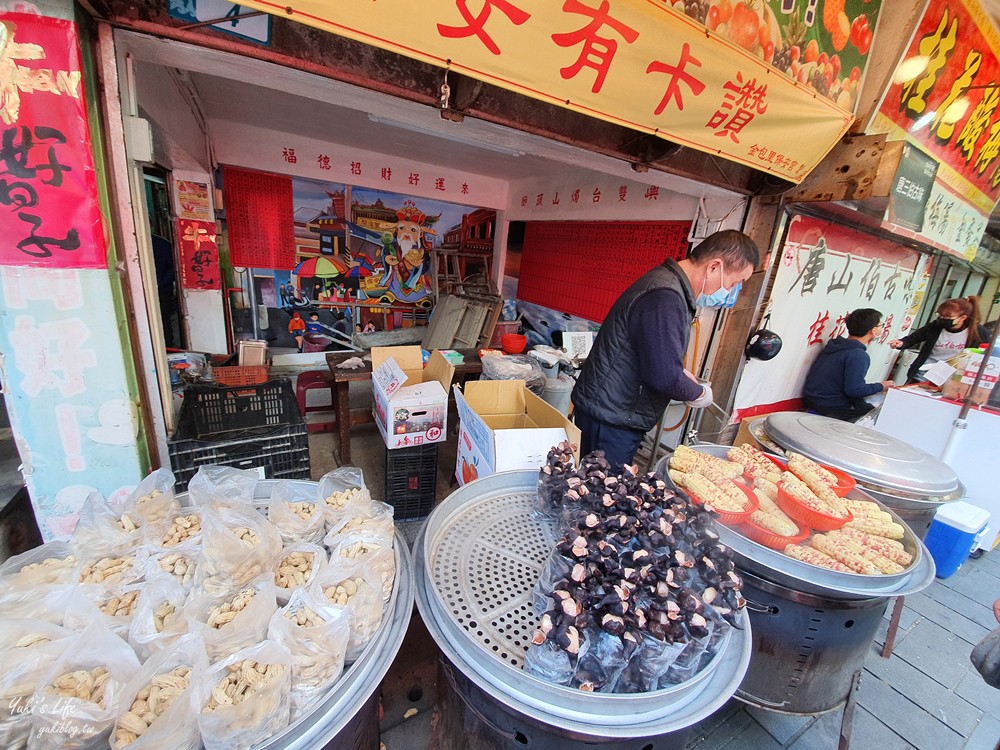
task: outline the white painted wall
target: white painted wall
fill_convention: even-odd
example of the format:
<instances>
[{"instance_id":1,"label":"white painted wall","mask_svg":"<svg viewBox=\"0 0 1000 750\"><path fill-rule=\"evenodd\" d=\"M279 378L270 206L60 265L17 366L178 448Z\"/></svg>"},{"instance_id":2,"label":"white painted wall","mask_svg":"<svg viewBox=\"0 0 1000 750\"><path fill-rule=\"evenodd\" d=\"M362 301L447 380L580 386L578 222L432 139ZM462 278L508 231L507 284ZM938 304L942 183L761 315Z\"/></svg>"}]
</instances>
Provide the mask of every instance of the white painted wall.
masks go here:
<instances>
[{"instance_id":1,"label":"white painted wall","mask_svg":"<svg viewBox=\"0 0 1000 750\"><path fill-rule=\"evenodd\" d=\"M135 85L140 115L154 123L154 158L157 163L169 169L193 169L207 170L209 166L206 135L192 111L188 102L182 95L175 80L164 67L134 60L132 68L135 78Z\"/></svg>"}]
</instances>

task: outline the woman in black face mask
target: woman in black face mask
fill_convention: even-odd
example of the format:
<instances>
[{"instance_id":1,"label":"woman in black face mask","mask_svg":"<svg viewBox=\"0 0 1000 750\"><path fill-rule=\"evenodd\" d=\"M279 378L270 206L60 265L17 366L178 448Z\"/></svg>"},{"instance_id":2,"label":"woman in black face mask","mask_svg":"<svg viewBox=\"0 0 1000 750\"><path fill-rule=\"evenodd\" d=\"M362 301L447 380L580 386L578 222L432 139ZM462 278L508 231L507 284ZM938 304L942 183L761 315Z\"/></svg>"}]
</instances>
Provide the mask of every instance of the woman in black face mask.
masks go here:
<instances>
[{"instance_id":1,"label":"woman in black face mask","mask_svg":"<svg viewBox=\"0 0 1000 750\"><path fill-rule=\"evenodd\" d=\"M900 339L889 341L891 349L907 349L919 344L920 348L918 355L908 370L908 383L924 380L921 373L936 362L949 359L965 349L979 346L990 338L986 328L980 324L979 296L950 299L939 305L936 319Z\"/></svg>"}]
</instances>

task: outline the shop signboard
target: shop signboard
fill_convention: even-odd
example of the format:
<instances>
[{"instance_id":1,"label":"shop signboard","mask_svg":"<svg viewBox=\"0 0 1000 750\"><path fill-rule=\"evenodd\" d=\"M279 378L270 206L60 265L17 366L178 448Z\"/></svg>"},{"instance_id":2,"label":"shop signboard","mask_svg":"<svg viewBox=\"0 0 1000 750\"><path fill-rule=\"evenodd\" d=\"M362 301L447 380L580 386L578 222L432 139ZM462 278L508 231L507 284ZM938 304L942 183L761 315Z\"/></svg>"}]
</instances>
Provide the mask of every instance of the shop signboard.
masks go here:
<instances>
[{"instance_id":1,"label":"shop signboard","mask_svg":"<svg viewBox=\"0 0 1000 750\"><path fill-rule=\"evenodd\" d=\"M952 192L983 215L988 215L1000 196L1000 82L1000 38L977 0L930 0L896 75L869 130L914 143L941 162L938 175Z\"/></svg>"},{"instance_id":2,"label":"shop signboard","mask_svg":"<svg viewBox=\"0 0 1000 750\"><path fill-rule=\"evenodd\" d=\"M206 22L219 21L208 24L212 28L236 36L252 40L266 46L270 45L271 21L269 16L253 15L246 17L250 12L241 5L224 0L167 0L167 9L170 16L192 24L202 24Z\"/></svg>"},{"instance_id":3,"label":"shop signboard","mask_svg":"<svg viewBox=\"0 0 1000 750\"><path fill-rule=\"evenodd\" d=\"M323 0L251 0L244 4L487 82L544 101L735 161L798 183L824 157L850 126L858 84L868 53L880 3L861 0L797 3L786 0L718 1L673 4L660 0L474 0L432 0L415 9L408 0L380 0L374 4ZM691 8L695 17L684 14L682 6Z\"/></svg>"},{"instance_id":4,"label":"shop signboard","mask_svg":"<svg viewBox=\"0 0 1000 750\"><path fill-rule=\"evenodd\" d=\"M911 329L914 320L909 311L927 268L917 251L825 220L796 215L791 218L775 276L770 310L772 329L782 337L783 347L778 356L768 361L752 360L746 364L736 395L734 419L739 420L761 413L799 408L803 383L812 362L830 339L846 336L846 315L857 308L877 308L885 324L880 337L867 346L871 362L867 375L867 382L884 381L896 354L887 344Z\"/></svg>"},{"instance_id":5,"label":"shop signboard","mask_svg":"<svg viewBox=\"0 0 1000 750\"><path fill-rule=\"evenodd\" d=\"M79 43L75 23L32 14L6 13L0 19L0 215L0 265L55 268L102 269L107 267L104 227L100 209L83 86Z\"/></svg>"},{"instance_id":6,"label":"shop signboard","mask_svg":"<svg viewBox=\"0 0 1000 750\"><path fill-rule=\"evenodd\" d=\"M221 276L215 223L188 219L177 219L176 229L181 261L181 286L186 289L211 290L221 290Z\"/></svg>"},{"instance_id":7,"label":"shop signboard","mask_svg":"<svg viewBox=\"0 0 1000 750\"><path fill-rule=\"evenodd\" d=\"M923 228L924 215L938 168L937 161L907 142L903 147L902 158L894 180L890 196L889 219L894 224L919 232Z\"/></svg>"},{"instance_id":8,"label":"shop signboard","mask_svg":"<svg viewBox=\"0 0 1000 750\"><path fill-rule=\"evenodd\" d=\"M941 178L939 168L939 175L932 186L925 211L923 224L920 235L950 250L953 254L970 261L974 259L989 220L988 214L984 214L971 204L955 194Z\"/></svg>"}]
</instances>

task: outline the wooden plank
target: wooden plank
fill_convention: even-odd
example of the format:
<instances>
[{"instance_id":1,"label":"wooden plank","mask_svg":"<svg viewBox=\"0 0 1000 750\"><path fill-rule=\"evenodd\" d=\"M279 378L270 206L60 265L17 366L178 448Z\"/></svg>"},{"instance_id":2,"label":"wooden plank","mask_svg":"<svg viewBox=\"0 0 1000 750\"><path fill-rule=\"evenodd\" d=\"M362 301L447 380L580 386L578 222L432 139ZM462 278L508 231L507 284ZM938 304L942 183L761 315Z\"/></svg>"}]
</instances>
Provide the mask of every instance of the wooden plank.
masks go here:
<instances>
[{"instance_id":1,"label":"wooden plank","mask_svg":"<svg viewBox=\"0 0 1000 750\"><path fill-rule=\"evenodd\" d=\"M885 197L872 194L885 148L886 136L882 134L845 136L801 184L784 194L785 201L793 202L863 200L873 197ZM893 175L899 159L892 168Z\"/></svg>"}]
</instances>

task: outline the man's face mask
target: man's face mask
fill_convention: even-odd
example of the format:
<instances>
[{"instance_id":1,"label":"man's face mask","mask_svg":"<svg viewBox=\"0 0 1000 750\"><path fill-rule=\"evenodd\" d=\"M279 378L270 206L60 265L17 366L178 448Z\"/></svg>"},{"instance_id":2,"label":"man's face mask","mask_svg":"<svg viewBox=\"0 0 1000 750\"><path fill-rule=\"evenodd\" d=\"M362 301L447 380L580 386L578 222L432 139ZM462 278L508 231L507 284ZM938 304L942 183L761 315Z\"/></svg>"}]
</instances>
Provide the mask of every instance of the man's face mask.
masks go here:
<instances>
[{"instance_id":1,"label":"man's face mask","mask_svg":"<svg viewBox=\"0 0 1000 750\"><path fill-rule=\"evenodd\" d=\"M701 293L697 296L696 303L699 307L718 308L730 308L735 304L742 286L742 282L740 282L730 289L725 287L725 283L723 266L719 266L721 286L718 290L710 295L704 294L704 280Z\"/></svg>"}]
</instances>

